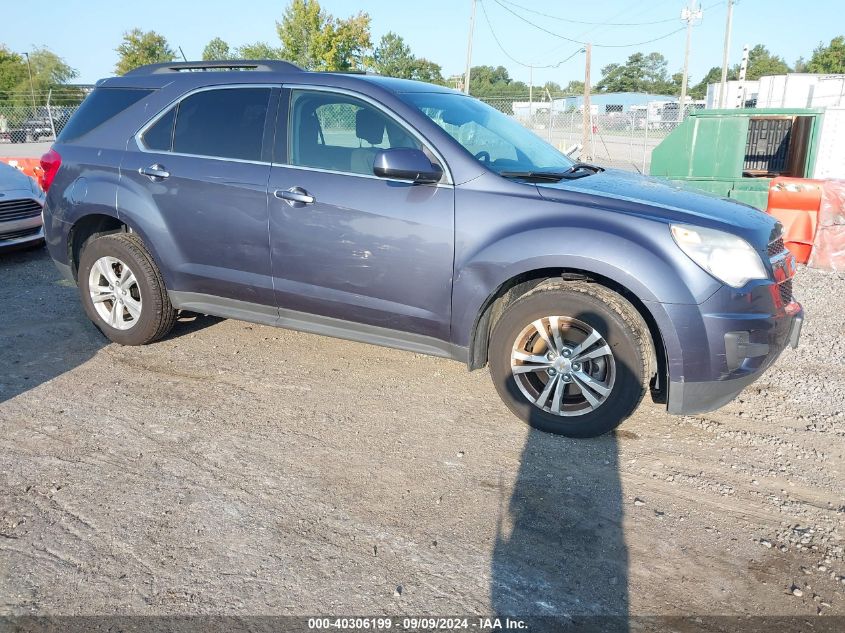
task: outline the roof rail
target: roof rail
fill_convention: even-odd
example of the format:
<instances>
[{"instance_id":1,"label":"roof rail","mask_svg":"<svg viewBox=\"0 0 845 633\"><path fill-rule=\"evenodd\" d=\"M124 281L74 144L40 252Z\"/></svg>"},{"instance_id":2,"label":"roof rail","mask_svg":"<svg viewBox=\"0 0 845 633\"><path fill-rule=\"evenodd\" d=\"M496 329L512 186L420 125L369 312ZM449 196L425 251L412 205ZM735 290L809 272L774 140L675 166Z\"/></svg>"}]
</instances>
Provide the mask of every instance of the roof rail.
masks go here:
<instances>
[{"instance_id":1,"label":"roof rail","mask_svg":"<svg viewBox=\"0 0 845 633\"><path fill-rule=\"evenodd\" d=\"M200 71L217 70L247 70L271 72L282 72L301 71L301 68L290 62L278 60L217 60L213 61L177 62L158 63L141 66L127 72L124 76L135 75L166 74L166 73Z\"/></svg>"}]
</instances>

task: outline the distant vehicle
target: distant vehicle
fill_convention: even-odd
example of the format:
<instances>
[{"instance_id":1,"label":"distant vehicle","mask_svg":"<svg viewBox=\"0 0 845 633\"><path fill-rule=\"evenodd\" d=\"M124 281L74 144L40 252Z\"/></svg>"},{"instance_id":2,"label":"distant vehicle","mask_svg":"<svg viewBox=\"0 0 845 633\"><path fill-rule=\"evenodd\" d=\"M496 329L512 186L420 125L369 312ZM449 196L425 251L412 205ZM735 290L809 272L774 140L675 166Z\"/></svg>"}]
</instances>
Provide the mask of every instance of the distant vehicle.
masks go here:
<instances>
[{"instance_id":1,"label":"distant vehicle","mask_svg":"<svg viewBox=\"0 0 845 633\"><path fill-rule=\"evenodd\" d=\"M172 328L178 309L217 315L452 358L474 369L488 365L499 396L516 415L538 429L575 437L597 436L618 426L650 391L675 414L698 413L723 406L766 370L788 344L797 345L804 312L791 293L794 262L783 243L781 226L767 214L725 199L688 192L656 180L573 161L504 114L468 96L440 86L376 76L306 72L280 60L158 64L99 82L43 158L47 246L58 266L78 287L87 316L114 342L133 346L158 340ZM408 385L392 395L400 412ZM315 353L306 343L300 353Z\"/></svg>"},{"instance_id":2,"label":"distant vehicle","mask_svg":"<svg viewBox=\"0 0 845 633\"><path fill-rule=\"evenodd\" d=\"M40 117L28 119L18 126L7 130L0 135L13 143L36 142L46 138L52 138L53 134L53 129L49 117Z\"/></svg>"},{"instance_id":3,"label":"distant vehicle","mask_svg":"<svg viewBox=\"0 0 845 633\"><path fill-rule=\"evenodd\" d=\"M43 242L44 236L42 224L42 210L44 194L35 181L15 168L0 161L0 250L16 247L29 246Z\"/></svg>"}]
</instances>

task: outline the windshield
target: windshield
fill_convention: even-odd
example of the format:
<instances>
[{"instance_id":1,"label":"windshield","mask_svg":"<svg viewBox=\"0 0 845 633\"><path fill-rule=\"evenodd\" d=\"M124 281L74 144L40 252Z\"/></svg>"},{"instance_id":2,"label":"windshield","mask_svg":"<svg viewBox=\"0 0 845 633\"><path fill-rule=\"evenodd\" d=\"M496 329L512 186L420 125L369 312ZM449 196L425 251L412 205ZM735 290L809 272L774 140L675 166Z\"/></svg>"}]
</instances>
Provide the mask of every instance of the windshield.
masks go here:
<instances>
[{"instance_id":1,"label":"windshield","mask_svg":"<svg viewBox=\"0 0 845 633\"><path fill-rule=\"evenodd\" d=\"M573 161L521 125L516 120L473 98L455 93L406 93L400 96L407 102L416 107L457 141L480 162L497 173L530 172L558 172L567 170L573 165Z\"/></svg>"}]
</instances>

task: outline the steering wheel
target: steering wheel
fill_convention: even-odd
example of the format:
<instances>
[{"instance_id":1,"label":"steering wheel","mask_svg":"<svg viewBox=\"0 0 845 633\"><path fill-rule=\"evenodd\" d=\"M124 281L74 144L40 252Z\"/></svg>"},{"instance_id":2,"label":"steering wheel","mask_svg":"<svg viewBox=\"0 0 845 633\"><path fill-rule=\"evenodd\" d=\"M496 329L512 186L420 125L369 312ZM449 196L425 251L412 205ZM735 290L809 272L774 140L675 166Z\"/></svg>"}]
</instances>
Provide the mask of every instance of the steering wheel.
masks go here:
<instances>
[{"instance_id":1,"label":"steering wheel","mask_svg":"<svg viewBox=\"0 0 845 633\"><path fill-rule=\"evenodd\" d=\"M491 160L491 157L488 151L484 150L481 150L473 156L481 162L490 164Z\"/></svg>"}]
</instances>

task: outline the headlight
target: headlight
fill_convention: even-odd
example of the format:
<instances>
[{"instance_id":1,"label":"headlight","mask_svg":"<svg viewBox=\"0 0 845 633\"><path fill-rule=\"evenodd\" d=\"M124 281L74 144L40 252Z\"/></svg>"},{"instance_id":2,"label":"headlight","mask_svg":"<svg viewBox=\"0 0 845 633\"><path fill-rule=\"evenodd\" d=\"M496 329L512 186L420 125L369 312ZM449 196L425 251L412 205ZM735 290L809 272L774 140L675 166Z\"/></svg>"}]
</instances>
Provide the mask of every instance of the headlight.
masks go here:
<instances>
[{"instance_id":1,"label":"headlight","mask_svg":"<svg viewBox=\"0 0 845 633\"><path fill-rule=\"evenodd\" d=\"M753 279L766 279L768 275L759 255L749 243L735 235L715 230L683 225L671 225L671 232L674 240L682 251L707 272L731 287L738 288Z\"/></svg>"}]
</instances>

